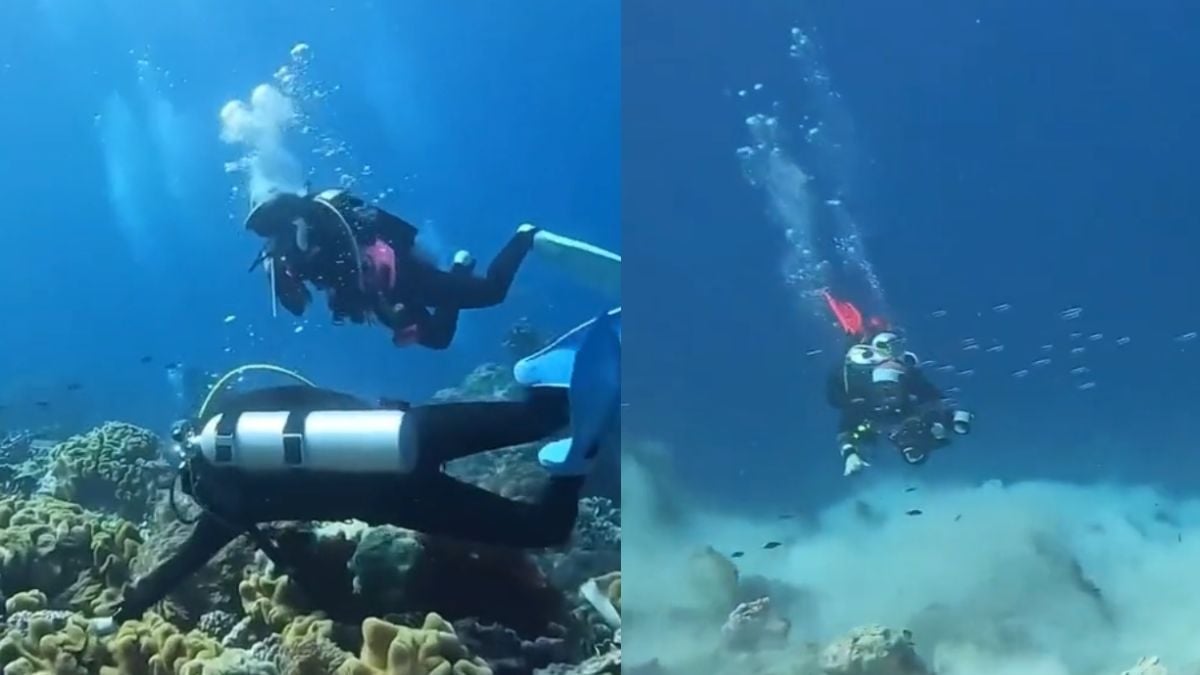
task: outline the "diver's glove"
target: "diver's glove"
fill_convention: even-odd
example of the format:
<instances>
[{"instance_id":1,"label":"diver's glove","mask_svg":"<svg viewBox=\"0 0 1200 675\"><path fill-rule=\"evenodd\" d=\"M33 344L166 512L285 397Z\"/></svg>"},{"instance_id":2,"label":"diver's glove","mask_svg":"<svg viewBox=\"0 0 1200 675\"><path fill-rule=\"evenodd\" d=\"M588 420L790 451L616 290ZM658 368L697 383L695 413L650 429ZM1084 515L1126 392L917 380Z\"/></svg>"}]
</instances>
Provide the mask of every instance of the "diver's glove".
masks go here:
<instances>
[{"instance_id":1,"label":"diver's glove","mask_svg":"<svg viewBox=\"0 0 1200 675\"><path fill-rule=\"evenodd\" d=\"M113 617L97 617L89 620L88 625L89 631L95 635L102 637L109 635L117 631L118 625Z\"/></svg>"},{"instance_id":2,"label":"diver's glove","mask_svg":"<svg viewBox=\"0 0 1200 675\"><path fill-rule=\"evenodd\" d=\"M870 466L857 452L856 448L851 444L844 444L840 450L844 459L844 476L849 476L857 473L863 469Z\"/></svg>"}]
</instances>

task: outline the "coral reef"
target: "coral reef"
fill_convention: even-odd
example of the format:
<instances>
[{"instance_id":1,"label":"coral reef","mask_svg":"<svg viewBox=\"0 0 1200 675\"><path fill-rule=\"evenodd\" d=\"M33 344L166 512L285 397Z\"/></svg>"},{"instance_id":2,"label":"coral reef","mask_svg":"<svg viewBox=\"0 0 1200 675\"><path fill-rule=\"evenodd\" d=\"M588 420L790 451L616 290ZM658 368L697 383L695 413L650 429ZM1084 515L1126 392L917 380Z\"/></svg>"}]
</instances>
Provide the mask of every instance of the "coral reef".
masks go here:
<instances>
[{"instance_id":1,"label":"coral reef","mask_svg":"<svg viewBox=\"0 0 1200 675\"><path fill-rule=\"evenodd\" d=\"M131 579L149 572L180 547L200 509L189 498L166 490L170 473L159 455L160 441L153 433L133 425L110 421L86 433L57 442L39 440L31 433L0 440L0 479L11 495L0 499L0 586L5 612L0 638L0 664L4 675L531 675L537 668L569 673L574 664L588 664L582 672L620 672L620 649L612 625L574 590L590 578L616 614L620 601L620 510L610 498L584 499L571 545L551 551L523 552L430 537L388 525L353 522L264 524L261 528L278 549L303 585L279 570L243 536L233 541L142 618L122 623L110 636L91 631L87 619L110 615ZM533 498L544 483L534 444L456 461L454 473L511 497ZM508 367L491 365L478 368L459 386L439 393L439 400L510 399L517 391ZM514 351L525 352L539 341L531 331L515 333Z\"/></svg>"},{"instance_id":2,"label":"coral reef","mask_svg":"<svg viewBox=\"0 0 1200 675\"><path fill-rule=\"evenodd\" d=\"M336 671L338 675L492 675L492 671L483 660L471 656L459 639L453 627L436 614L430 613L419 629L400 626L378 619L367 619L362 626L363 646L359 657L347 659Z\"/></svg>"},{"instance_id":3,"label":"coral reef","mask_svg":"<svg viewBox=\"0 0 1200 675\"><path fill-rule=\"evenodd\" d=\"M139 523L147 514L157 483L166 472L166 465L159 455L159 441L156 435L146 429L120 422L109 422L87 433L67 439L52 450L50 471L42 490L56 498L76 503L88 508L110 510L127 519Z\"/></svg>"},{"instance_id":4,"label":"coral reef","mask_svg":"<svg viewBox=\"0 0 1200 675\"><path fill-rule=\"evenodd\" d=\"M0 500L0 587L6 596L36 590L59 604L91 613L101 611L105 605L115 599L128 581L131 562L138 555L141 539L136 527L118 518L86 510L79 505L47 497L22 498L10 497Z\"/></svg>"}]
</instances>

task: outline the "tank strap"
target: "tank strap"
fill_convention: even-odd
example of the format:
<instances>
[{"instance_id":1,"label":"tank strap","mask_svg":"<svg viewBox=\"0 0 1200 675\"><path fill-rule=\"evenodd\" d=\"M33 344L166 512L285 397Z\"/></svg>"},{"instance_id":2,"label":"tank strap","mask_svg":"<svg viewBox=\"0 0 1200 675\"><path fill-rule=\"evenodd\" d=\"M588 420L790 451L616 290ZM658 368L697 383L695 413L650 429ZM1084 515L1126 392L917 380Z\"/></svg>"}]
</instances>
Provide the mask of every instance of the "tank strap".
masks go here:
<instances>
[{"instance_id":1,"label":"tank strap","mask_svg":"<svg viewBox=\"0 0 1200 675\"><path fill-rule=\"evenodd\" d=\"M232 453L234 441L234 434L236 429L239 413L221 415L216 422L214 445L214 460L218 463L227 463L232 461Z\"/></svg>"},{"instance_id":2,"label":"tank strap","mask_svg":"<svg viewBox=\"0 0 1200 675\"><path fill-rule=\"evenodd\" d=\"M299 466L302 462L304 445L304 422L308 412L290 411L286 419L282 432L283 439L284 460L286 464Z\"/></svg>"}]
</instances>

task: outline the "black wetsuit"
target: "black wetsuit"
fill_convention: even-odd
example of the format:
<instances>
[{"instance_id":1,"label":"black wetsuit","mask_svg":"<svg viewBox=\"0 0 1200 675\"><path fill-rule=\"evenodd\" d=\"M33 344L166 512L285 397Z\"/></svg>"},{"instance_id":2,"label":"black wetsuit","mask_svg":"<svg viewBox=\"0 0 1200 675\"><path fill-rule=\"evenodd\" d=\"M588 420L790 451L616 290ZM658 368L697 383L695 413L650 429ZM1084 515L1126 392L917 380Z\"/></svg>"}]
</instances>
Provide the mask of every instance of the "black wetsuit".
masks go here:
<instances>
[{"instance_id":1,"label":"black wetsuit","mask_svg":"<svg viewBox=\"0 0 1200 675\"><path fill-rule=\"evenodd\" d=\"M333 474L300 470L250 475L237 468L216 467L201 458L192 458L182 477L183 489L205 507L192 532L167 560L129 586L114 617L119 622L138 617L205 564L232 540L246 533L274 559L282 554L255 524L280 521L330 521L356 519L372 524L390 524L428 534L487 544L521 548L542 548L564 544L569 538L577 516L583 477L551 477L536 503L513 500L457 480L440 471L444 463L470 455L545 439L565 430L569 423L566 389L535 388L524 401L446 403L407 408L404 424L415 424L420 458L411 474ZM372 408L369 404L347 395L304 387L281 387L243 395L222 408L227 415L256 410L281 410L280 401L293 404L282 407L292 411ZM304 560L275 560L304 588L306 580Z\"/></svg>"},{"instance_id":2,"label":"black wetsuit","mask_svg":"<svg viewBox=\"0 0 1200 675\"><path fill-rule=\"evenodd\" d=\"M874 434L887 429L900 430L892 439L900 447L917 447L924 451L941 444L927 432L933 422L943 422L948 428L953 411L946 404L944 393L917 367L909 367L900 379L899 406L891 409L883 408L876 393L872 391L869 375L862 380L848 379L845 366L837 366L830 372L827 382L827 399L830 405L839 411L838 438L840 443L855 445L855 433L865 424Z\"/></svg>"},{"instance_id":3,"label":"black wetsuit","mask_svg":"<svg viewBox=\"0 0 1200 675\"><path fill-rule=\"evenodd\" d=\"M315 201L316 196L277 195L253 213L246 226L263 237L275 238L280 244L275 253L298 280L308 281L327 293L329 306L336 322L347 319L362 324L370 314L379 318L399 338L402 331L414 329L414 342L432 349L446 349L456 332L459 310L491 307L504 302L517 272L533 245L535 230L517 231L491 262L483 276L475 275L471 269L459 265L443 271L417 249L418 228L401 218L344 191L328 201L347 222L343 225L331 209ZM366 247L381 239L395 255L395 280L389 289L365 297L359 289L355 263L368 264L348 248L347 224L353 232L356 247ZM307 253L301 252L294 240L294 222L301 217L311 225ZM306 302L284 304L291 312L301 314Z\"/></svg>"}]
</instances>

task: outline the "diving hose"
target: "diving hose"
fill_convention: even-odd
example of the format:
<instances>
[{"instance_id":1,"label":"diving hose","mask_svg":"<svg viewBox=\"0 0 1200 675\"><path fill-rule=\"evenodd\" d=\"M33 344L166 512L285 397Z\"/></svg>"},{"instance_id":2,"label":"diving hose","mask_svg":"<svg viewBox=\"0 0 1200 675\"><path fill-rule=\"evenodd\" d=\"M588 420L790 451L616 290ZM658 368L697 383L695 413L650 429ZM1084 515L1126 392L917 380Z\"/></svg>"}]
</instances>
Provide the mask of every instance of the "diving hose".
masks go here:
<instances>
[{"instance_id":1,"label":"diving hose","mask_svg":"<svg viewBox=\"0 0 1200 675\"><path fill-rule=\"evenodd\" d=\"M268 372L282 375L310 387L316 387L315 383L292 370L283 367L265 363L244 364L229 371L219 378L209 390L198 411L196 419L201 420L205 419L218 394L224 390L233 379L249 372ZM176 480L172 481L168 497L173 512L180 521L186 524L193 524L196 519L189 520L183 516L177 505L175 494L177 484L182 475L185 464L181 464L177 472ZM193 494L195 486L195 475L191 475Z\"/></svg>"}]
</instances>

